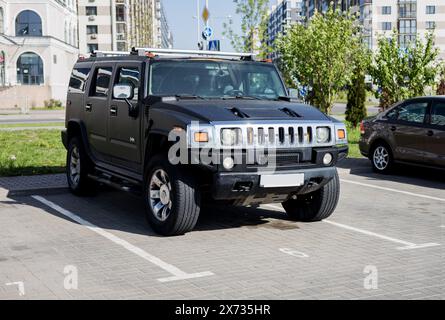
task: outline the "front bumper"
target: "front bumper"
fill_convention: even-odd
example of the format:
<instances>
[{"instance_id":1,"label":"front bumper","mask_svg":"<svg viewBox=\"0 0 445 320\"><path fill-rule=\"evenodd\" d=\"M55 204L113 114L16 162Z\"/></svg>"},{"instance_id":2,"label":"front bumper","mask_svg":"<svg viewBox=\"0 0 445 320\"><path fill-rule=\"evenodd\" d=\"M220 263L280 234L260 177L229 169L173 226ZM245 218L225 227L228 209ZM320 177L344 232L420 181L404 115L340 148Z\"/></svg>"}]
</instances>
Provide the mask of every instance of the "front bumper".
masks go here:
<instances>
[{"instance_id":1,"label":"front bumper","mask_svg":"<svg viewBox=\"0 0 445 320\"><path fill-rule=\"evenodd\" d=\"M309 193L317 190L330 181L337 174L336 167L326 167L322 168L308 169L286 171L264 172L248 173L219 172L214 174L213 179L212 195L215 200L237 200L241 202L248 200L248 204L282 202L291 194L299 195ZM283 187L265 188L260 186L260 180L261 174L275 174L280 175L304 173L304 185L293 187Z\"/></svg>"}]
</instances>

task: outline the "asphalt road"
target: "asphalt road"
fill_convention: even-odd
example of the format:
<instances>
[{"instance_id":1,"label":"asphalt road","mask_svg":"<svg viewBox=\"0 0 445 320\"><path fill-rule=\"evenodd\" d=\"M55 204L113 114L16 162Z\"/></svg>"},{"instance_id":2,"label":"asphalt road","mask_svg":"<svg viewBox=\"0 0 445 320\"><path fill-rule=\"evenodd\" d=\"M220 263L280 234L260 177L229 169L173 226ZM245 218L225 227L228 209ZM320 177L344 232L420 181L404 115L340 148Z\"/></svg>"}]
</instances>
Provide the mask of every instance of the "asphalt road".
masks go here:
<instances>
[{"instance_id":1,"label":"asphalt road","mask_svg":"<svg viewBox=\"0 0 445 320\"><path fill-rule=\"evenodd\" d=\"M0 110L0 124L27 124L33 123L31 124L40 123L58 123L56 122L64 123L65 119L65 111L61 110L51 111L31 110L29 114L20 114L14 113L2 114L2 110Z\"/></svg>"},{"instance_id":2,"label":"asphalt road","mask_svg":"<svg viewBox=\"0 0 445 320\"><path fill-rule=\"evenodd\" d=\"M391 176L378 176L372 173L366 159L347 161L339 170L341 181L341 200L335 213L329 220L317 223L300 223L287 220L279 205L268 205L259 209L224 207L204 207L196 230L184 236L166 238L157 236L145 223L142 200L126 193L103 189L94 197L78 198L68 193L38 196L2 196L0 203L0 299L212 299L445 299L445 181L443 172L405 168Z\"/></svg>"}]
</instances>

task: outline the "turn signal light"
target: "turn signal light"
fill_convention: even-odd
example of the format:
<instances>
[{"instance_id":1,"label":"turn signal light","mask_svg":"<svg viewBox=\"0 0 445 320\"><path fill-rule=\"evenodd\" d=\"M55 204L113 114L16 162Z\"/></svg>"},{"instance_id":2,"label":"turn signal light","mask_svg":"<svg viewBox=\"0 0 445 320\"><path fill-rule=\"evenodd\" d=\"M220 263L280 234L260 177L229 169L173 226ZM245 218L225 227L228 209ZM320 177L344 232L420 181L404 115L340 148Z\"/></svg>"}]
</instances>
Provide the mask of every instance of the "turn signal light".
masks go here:
<instances>
[{"instance_id":1,"label":"turn signal light","mask_svg":"<svg viewBox=\"0 0 445 320\"><path fill-rule=\"evenodd\" d=\"M337 131L337 135L338 139L345 139L346 135L345 130L343 129L338 129Z\"/></svg>"},{"instance_id":2,"label":"turn signal light","mask_svg":"<svg viewBox=\"0 0 445 320\"><path fill-rule=\"evenodd\" d=\"M208 134L207 132L195 132L194 135L194 141L197 142L207 142L209 141Z\"/></svg>"}]
</instances>

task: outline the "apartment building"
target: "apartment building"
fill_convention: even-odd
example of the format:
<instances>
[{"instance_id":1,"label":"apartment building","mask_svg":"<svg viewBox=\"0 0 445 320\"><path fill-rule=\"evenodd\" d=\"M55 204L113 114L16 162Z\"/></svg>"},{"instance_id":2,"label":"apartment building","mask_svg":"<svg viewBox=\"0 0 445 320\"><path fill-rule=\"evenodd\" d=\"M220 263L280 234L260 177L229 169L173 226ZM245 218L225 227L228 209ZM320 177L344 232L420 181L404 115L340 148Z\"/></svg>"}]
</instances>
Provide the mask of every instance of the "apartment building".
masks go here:
<instances>
[{"instance_id":1,"label":"apartment building","mask_svg":"<svg viewBox=\"0 0 445 320\"><path fill-rule=\"evenodd\" d=\"M281 34L286 33L286 29L288 29L292 24L301 22L303 19L302 10L303 0L277 0L276 6L274 4L269 12L268 11L267 42L268 46L272 47L277 37ZM275 59L277 58L277 54L274 52L269 55L270 58Z\"/></svg>"},{"instance_id":2,"label":"apartment building","mask_svg":"<svg viewBox=\"0 0 445 320\"><path fill-rule=\"evenodd\" d=\"M79 20L79 47L81 52L85 54L97 50L129 51L133 46L140 47L162 47L167 44L163 41L163 35L170 33L165 15L162 7L161 0L78 0Z\"/></svg>"},{"instance_id":3,"label":"apartment building","mask_svg":"<svg viewBox=\"0 0 445 320\"><path fill-rule=\"evenodd\" d=\"M436 41L436 45L441 51L441 58L445 58L445 0L341 0L340 4L343 10L349 9L353 12L359 12L365 38L370 48L374 50L377 48L377 41L378 35L389 35L394 28L400 32L399 41L402 47L408 45L418 35L423 38L427 32L435 30ZM304 0L303 7L303 13L306 18L311 17L315 10L326 11L331 1L321 0Z\"/></svg>"},{"instance_id":4,"label":"apartment building","mask_svg":"<svg viewBox=\"0 0 445 320\"><path fill-rule=\"evenodd\" d=\"M0 0L0 108L21 108L42 107L45 100L54 99L65 101L69 77L73 65L78 57L77 20L77 8L75 0Z\"/></svg>"}]
</instances>

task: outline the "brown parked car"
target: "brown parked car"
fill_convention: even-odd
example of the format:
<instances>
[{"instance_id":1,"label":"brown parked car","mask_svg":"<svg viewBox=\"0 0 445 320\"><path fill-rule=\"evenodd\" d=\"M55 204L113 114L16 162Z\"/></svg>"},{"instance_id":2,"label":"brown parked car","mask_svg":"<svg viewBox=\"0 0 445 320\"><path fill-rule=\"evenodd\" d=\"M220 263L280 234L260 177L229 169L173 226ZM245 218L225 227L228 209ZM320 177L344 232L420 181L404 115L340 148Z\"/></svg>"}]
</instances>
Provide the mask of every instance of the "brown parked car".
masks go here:
<instances>
[{"instance_id":1,"label":"brown parked car","mask_svg":"<svg viewBox=\"0 0 445 320\"><path fill-rule=\"evenodd\" d=\"M361 137L359 145L361 153L371 160L374 171L384 173L389 172L395 163L404 163L445 169L445 96L437 96L433 97L423 97L411 99L398 103L388 110L365 120L361 124Z\"/></svg>"}]
</instances>

